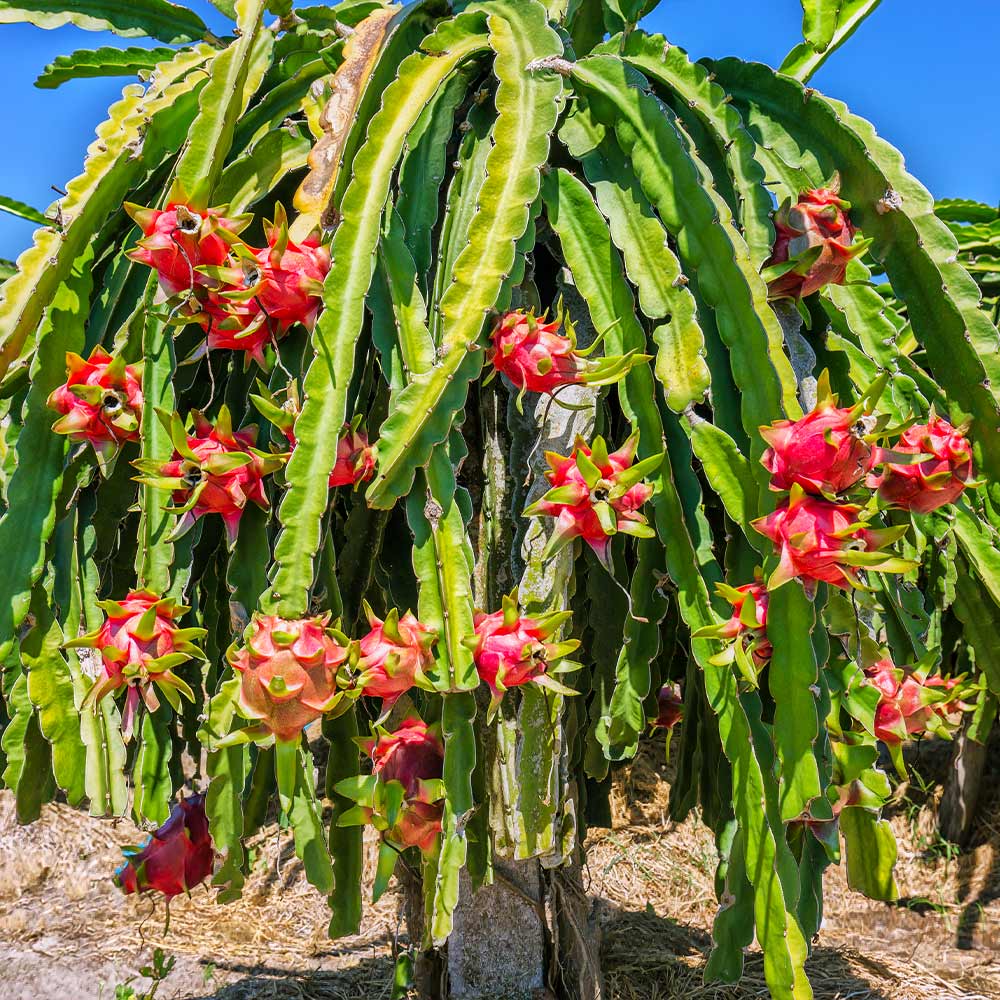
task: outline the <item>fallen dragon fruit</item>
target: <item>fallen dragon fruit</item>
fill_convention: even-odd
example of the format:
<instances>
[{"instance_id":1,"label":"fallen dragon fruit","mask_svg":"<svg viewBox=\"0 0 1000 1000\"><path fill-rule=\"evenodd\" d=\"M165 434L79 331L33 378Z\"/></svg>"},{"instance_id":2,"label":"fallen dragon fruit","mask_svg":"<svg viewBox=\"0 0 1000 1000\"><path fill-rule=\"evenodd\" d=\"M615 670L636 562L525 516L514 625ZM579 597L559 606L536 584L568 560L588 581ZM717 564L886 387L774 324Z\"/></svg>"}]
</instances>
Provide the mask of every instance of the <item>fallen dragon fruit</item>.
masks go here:
<instances>
[{"instance_id":1,"label":"fallen dragon fruit","mask_svg":"<svg viewBox=\"0 0 1000 1000\"><path fill-rule=\"evenodd\" d=\"M547 322L530 312L511 311L502 315L494 325L486 363L492 364L494 372L502 374L519 390L552 395L562 386L573 384L603 385L620 380L633 365L647 361L648 357L632 353L622 356L610 356L594 359L589 357L591 349L579 352L571 326L569 336L559 333L560 321Z\"/></svg>"},{"instance_id":2,"label":"fallen dragon fruit","mask_svg":"<svg viewBox=\"0 0 1000 1000\"><path fill-rule=\"evenodd\" d=\"M551 469L545 474L552 488L539 500L524 511L524 516L550 516L556 519L555 531L546 547L545 558L553 555L574 538L580 537L591 547L602 561L607 565L610 540L618 532L640 537L652 537L654 533L638 510L653 495L653 486L641 480L662 464L662 453L633 464L638 442L638 433L633 433L618 451L608 453L604 438L596 437L591 445L578 438L571 456L563 457L553 453L545 453Z\"/></svg>"},{"instance_id":3,"label":"fallen dragon fruit","mask_svg":"<svg viewBox=\"0 0 1000 1000\"><path fill-rule=\"evenodd\" d=\"M335 788L338 793L355 801L357 806L342 815L337 823L342 826L369 824L379 830L385 840L399 850L415 847L425 853L433 851L442 827L444 789L442 781L444 748L439 725L429 726L419 718L409 717L392 732L380 730L375 738L359 739L359 743L372 760L372 775L342 780Z\"/></svg>"},{"instance_id":4,"label":"fallen dragon fruit","mask_svg":"<svg viewBox=\"0 0 1000 1000\"><path fill-rule=\"evenodd\" d=\"M382 698L380 717L386 717L399 697L415 686L432 689L425 672L433 662L432 649L438 638L437 632L422 623L409 611L400 616L396 609L389 610L384 620L377 617L366 603L365 608L370 627L369 632L359 642L360 659L358 665L360 672L356 682L364 696Z\"/></svg>"},{"instance_id":5,"label":"fallen dragon fruit","mask_svg":"<svg viewBox=\"0 0 1000 1000\"><path fill-rule=\"evenodd\" d=\"M839 197L840 177L835 177L827 187L803 191L794 205L789 198L781 207L775 217L776 237L771 256L765 264L770 298L802 299L828 284L844 284L848 263L867 249L871 241L853 242L856 231L848 216L851 204Z\"/></svg>"},{"instance_id":6,"label":"fallen dragon fruit","mask_svg":"<svg viewBox=\"0 0 1000 1000\"><path fill-rule=\"evenodd\" d=\"M62 415L53 425L53 432L68 435L72 441L85 441L93 447L102 468L105 472L125 441L138 440L143 401L141 366L127 366L121 357L112 358L102 347L96 346L86 360L71 351L66 356L68 381L54 390L46 400L49 407Z\"/></svg>"},{"instance_id":7,"label":"fallen dragon fruit","mask_svg":"<svg viewBox=\"0 0 1000 1000\"><path fill-rule=\"evenodd\" d=\"M197 886L212 874L215 854L205 807L205 794L196 794L181 799L173 804L168 819L140 845L123 848L124 862L114 873L113 882L125 893L159 892L168 900Z\"/></svg>"},{"instance_id":8,"label":"fallen dragon fruit","mask_svg":"<svg viewBox=\"0 0 1000 1000\"><path fill-rule=\"evenodd\" d=\"M910 427L901 436L893 451L898 454L927 455L925 460L910 465L891 461L891 454L884 457L881 472L870 475L867 485L878 489L879 497L885 502L918 513L925 514L956 501L966 488L977 485L974 481L971 445L961 428L955 428L946 420L932 414L927 423Z\"/></svg>"},{"instance_id":9,"label":"fallen dragon fruit","mask_svg":"<svg viewBox=\"0 0 1000 1000\"><path fill-rule=\"evenodd\" d=\"M490 689L492 695L487 718L494 717L507 689L532 682L565 695L576 693L555 680L552 673L565 673L579 668L579 664L563 659L580 646L578 640L548 642L554 633L572 616L570 612L554 612L535 618L520 616L516 593L503 598L501 610L489 614L478 612L474 618L475 634L466 642L472 649L479 677Z\"/></svg>"},{"instance_id":10,"label":"fallen dragon fruit","mask_svg":"<svg viewBox=\"0 0 1000 1000\"><path fill-rule=\"evenodd\" d=\"M227 660L240 676L239 712L255 725L240 732L240 739L265 739L271 737L286 742L296 741L304 727L337 707L344 693L338 682L338 672L349 656L349 642L343 634L328 627L329 615L293 620L255 612L247 629L243 643L234 643L227 652Z\"/></svg>"},{"instance_id":11,"label":"fallen dragon fruit","mask_svg":"<svg viewBox=\"0 0 1000 1000\"><path fill-rule=\"evenodd\" d=\"M131 738L140 699L154 712L159 706L153 685L161 691L175 710L179 710L179 695L193 702L194 694L188 684L173 672L175 667L193 658L205 658L193 641L207 634L204 628L179 628L176 621L191 609L145 590L133 590L121 601L103 601L98 603L106 615L105 621L95 631L64 643L69 648L80 647L97 649L101 655L101 672L85 695L82 706L96 708L102 697L123 687L128 689L122 720L123 735L126 741Z\"/></svg>"},{"instance_id":12,"label":"fallen dragon fruit","mask_svg":"<svg viewBox=\"0 0 1000 1000\"><path fill-rule=\"evenodd\" d=\"M234 433L228 408L222 405L214 425L198 411L192 412L194 434L188 434L178 415L162 415L161 419L170 432L175 449L173 460L162 465L152 460L139 460L135 464L145 474L139 481L157 488L172 490L175 510L183 515L174 534L177 538L191 528L197 519L208 514L219 514L223 519L230 545L235 543L241 517L248 501L266 510L269 505L263 486L263 477L281 467L285 458L254 449L258 430L254 425Z\"/></svg>"},{"instance_id":13,"label":"fallen dragon fruit","mask_svg":"<svg viewBox=\"0 0 1000 1000\"><path fill-rule=\"evenodd\" d=\"M716 665L726 665L735 661L743 677L756 687L759 671L771 659L772 647L767 635L768 590L762 583L755 582L734 588L722 583L716 583L716 592L732 605L732 613L729 619L719 625L703 627L693 633L693 638L715 638L727 640L727 646L722 652L712 657L709 661Z\"/></svg>"},{"instance_id":14,"label":"fallen dragon fruit","mask_svg":"<svg viewBox=\"0 0 1000 1000\"><path fill-rule=\"evenodd\" d=\"M908 531L908 525L875 529L859 519L861 508L855 504L837 503L809 496L796 485L788 498L770 515L751 522L754 528L773 542L781 560L768 581L768 589L773 590L794 578L801 578L808 593L814 593L816 582L823 581L842 589L859 586L858 572L861 568L882 572L907 572L915 564L882 550Z\"/></svg>"}]
</instances>

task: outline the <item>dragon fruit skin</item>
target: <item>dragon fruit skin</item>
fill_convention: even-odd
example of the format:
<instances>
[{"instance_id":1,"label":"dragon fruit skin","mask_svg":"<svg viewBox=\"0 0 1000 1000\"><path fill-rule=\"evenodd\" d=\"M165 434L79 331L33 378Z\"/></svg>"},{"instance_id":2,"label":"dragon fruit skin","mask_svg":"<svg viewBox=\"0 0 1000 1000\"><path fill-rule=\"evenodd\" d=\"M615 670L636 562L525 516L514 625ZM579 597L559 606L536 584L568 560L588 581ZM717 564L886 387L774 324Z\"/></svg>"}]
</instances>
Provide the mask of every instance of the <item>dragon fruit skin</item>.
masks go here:
<instances>
[{"instance_id":1,"label":"dragon fruit skin","mask_svg":"<svg viewBox=\"0 0 1000 1000\"><path fill-rule=\"evenodd\" d=\"M96 707L99 701L109 693L129 687L122 719L123 735L127 742L131 737L140 697L151 712L160 706L152 685L159 687L174 707L178 707L178 694L194 702L194 695L187 683L172 672L174 667L192 658L205 658L193 641L207 634L203 628L179 628L175 622L191 609L145 590L133 590L121 601L103 601L98 604L105 612L105 620L96 631L64 643L67 648L92 648L100 651L102 671L86 694L83 705Z\"/></svg>"},{"instance_id":2,"label":"dragon fruit skin","mask_svg":"<svg viewBox=\"0 0 1000 1000\"><path fill-rule=\"evenodd\" d=\"M755 529L773 542L781 560L768 582L768 588L772 590L793 578L801 578L810 591L819 580L845 590L858 584L857 569L861 566L885 572L899 572L912 568L912 564L888 554L870 556L905 533L907 526L884 529L871 529L858 520L861 508L855 504L837 503L808 496L796 486L789 497L770 514L751 522Z\"/></svg>"},{"instance_id":3,"label":"dragon fruit skin","mask_svg":"<svg viewBox=\"0 0 1000 1000\"><path fill-rule=\"evenodd\" d=\"M159 892L168 899L189 891L212 875L215 853L205 808L205 794L195 794L173 803L169 818L139 846L122 849L126 861L114 872L113 881L125 893Z\"/></svg>"},{"instance_id":4,"label":"dragon fruit skin","mask_svg":"<svg viewBox=\"0 0 1000 1000\"><path fill-rule=\"evenodd\" d=\"M942 418L932 415L928 423L909 427L892 450L904 454L925 454L933 456L924 461L912 464L902 464L884 461L881 472L868 476L868 485L877 489L883 501L916 513L925 514L956 501L966 488L976 485L973 481L972 448L964 433Z\"/></svg>"},{"instance_id":5,"label":"dragon fruit skin","mask_svg":"<svg viewBox=\"0 0 1000 1000\"><path fill-rule=\"evenodd\" d=\"M767 636L767 615L769 596L767 589L760 581L735 587L720 583L716 585L716 593L729 602L733 609L730 618L718 625L704 627L692 633L694 638L713 638L726 640L728 644L724 650L711 658L710 662L716 665L726 665L735 661L747 680L756 685L758 672L771 658L772 646Z\"/></svg>"},{"instance_id":6,"label":"dragon fruit skin","mask_svg":"<svg viewBox=\"0 0 1000 1000\"><path fill-rule=\"evenodd\" d=\"M760 434L770 446L762 456L761 462L771 474L771 489L784 492L797 484L810 493L831 496L841 493L858 483L872 468L873 449L853 431L859 415L857 409L839 408L826 400L797 421L781 420L760 429Z\"/></svg>"},{"instance_id":7,"label":"dragon fruit skin","mask_svg":"<svg viewBox=\"0 0 1000 1000\"><path fill-rule=\"evenodd\" d=\"M345 425L338 441L336 461L334 468L330 475L329 484L331 488L348 485L353 486L371 479L375 471L377 460L377 452L374 446L369 444L367 434L349 425Z\"/></svg>"},{"instance_id":8,"label":"dragon fruit skin","mask_svg":"<svg viewBox=\"0 0 1000 1000\"><path fill-rule=\"evenodd\" d=\"M161 292L167 298L210 284L211 280L197 269L203 266L222 266L230 254L230 236L235 236L249 223L249 217L224 218L224 209L212 208L200 213L181 203L172 202L163 210L142 207L127 203L123 206L144 233L136 248L127 253L131 259L156 270Z\"/></svg>"},{"instance_id":9,"label":"dragon fruit skin","mask_svg":"<svg viewBox=\"0 0 1000 1000\"><path fill-rule=\"evenodd\" d=\"M46 400L49 407L62 415L53 425L53 432L68 435L72 441L88 441L104 466L115 455L124 442L138 439L143 402L141 372L137 366L127 366L121 358L113 358L98 345L86 360L71 351L66 356L68 381L54 390Z\"/></svg>"},{"instance_id":10,"label":"dragon fruit skin","mask_svg":"<svg viewBox=\"0 0 1000 1000\"><path fill-rule=\"evenodd\" d=\"M530 313L511 311L497 319L491 335L492 345L487 360L517 388L536 393L552 394L559 386L582 382L586 364L576 353L573 341L558 332L560 325L559 321L545 322Z\"/></svg>"},{"instance_id":11,"label":"dragon fruit skin","mask_svg":"<svg viewBox=\"0 0 1000 1000\"><path fill-rule=\"evenodd\" d=\"M343 693L338 685L338 669L347 660L349 651L346 637L328 628L329 615L306 619L291 620L255 613L247 630L244 643L231 646L227 653L228 662L240 676L241 684L239 705L241 714L257 723L256 731L262 736L272 735L279 741L290 742L298 739L304 727L334 709Z\"/></svg>"},{"instance_id":12,"label":"dragon fruit skin","mask_svg":"<svg viewBox=\"0 0 1000 1000\"><path fill-rule=\"evenodd\" d=\"M654 533L638 510L653 495L653 486L640 480L660 464L663 456L655 456L633 465L639 437L634 433L617 452L608 453L604 440L598 436L591 446L578 437L571 457L545 453L550 469L545 475L552 488L538 501L525 510L525 516L547 515L556 518L556 529L546 549L546 557L551 556L574 538L580 537L591 547L603 562L607 563L611 535L621 532L640 537L651 537Z\"/></svg>"},{"instance_id":13,"label":"dragon fruit skin","mask_svg":"<svg viewBox=\"0 0 1000 1000\"><path fill-rule=\"evenodd\" d=\"M361 672L358 681L363 696L382 698L380 717L384 718L401 695L415 686L431 687L425 672L433 663L432 649L438 638L437 632L422 623L409 611L400 616L397 610L391 610L384 620L378 618L366 604L370 632L360 640L359 647L361 658L358 665Z\"/></svg>"},{"instance_id":14,"label":"dragon fruit skin","mask_svg":"<svg viewBox=\"0 0 1000 1000\"><path fill-rule=\"evenodd\" d=\"M875 713L875 736L887 745L897 746L909 737L926 733L933 716L943 719L962 709L958 701L927 700L924 693L929 689L944 689L951 692L960 683L954 678L947 679L937 676L922 677L911 668L895 666L890 659L883 659L865 668L866 679L880 692L880 700Z\"/></svg>"},{"instance_id":15,"label":"dragon fruit skin","mask_svg":"<svg viewBox=\"0 0 1000 1000\"><path fill-rule=\"evenodd\" d=\"M322 287L331 265L330 249L321 245L317 234L312 234L299 243L289 240L287 226L282 219L266 229L268 246L255 252L255 257L258 267L258 281L253 289L256 300L265 313L284 329L295 323L301 323L311 332L322 307Z\"/></svg>"},{"instance_id":16,"label":"dragon fruit skin","mask_svg":"<svg viewBox=\"0 0 1000 1000\"><path fill-rule=\"evenodd\" d=\"M775 216L776 238L771 255L764 267L771 267L800 259L804 262L798 267L794 267L769 282L769 297L801 299L829 284L844 284L848 262L866 249L867 243L854 244L855 230L847 214L851 205L839 197L839 181L835 180L828 187L804 191L794 205L788 200Z\"/></svg>"},{"instance_id":17,"label":"dragon fruit skin","mask_svg":"<svg viewBox=\"0 0 1000 1000\"><path fill-rule=\"evenodd\" d=\"M665 683L661 688L657 697L658 714L653 723L654 728L670 731L683 720L683 697L679 683Z\"/></svg>"}]
</instances>

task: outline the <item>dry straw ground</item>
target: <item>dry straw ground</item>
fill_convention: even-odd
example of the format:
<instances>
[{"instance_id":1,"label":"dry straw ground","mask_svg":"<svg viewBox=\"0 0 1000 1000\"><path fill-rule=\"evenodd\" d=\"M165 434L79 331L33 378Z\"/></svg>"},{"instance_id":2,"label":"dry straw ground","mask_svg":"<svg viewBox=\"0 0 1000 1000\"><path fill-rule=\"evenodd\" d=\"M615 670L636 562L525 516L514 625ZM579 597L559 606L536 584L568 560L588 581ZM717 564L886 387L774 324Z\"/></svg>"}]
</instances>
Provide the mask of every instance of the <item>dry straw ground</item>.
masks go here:
<instances>
[{"instance_id":1,"label":"dry straw ground","mask_svg":"<svg viewBox=\"0 0 1000 1000\"><path fill-rule=\"evenodd\" d=\"M10 794L0 795L0 1000L115 997L115 986L135 975L157 945L178 959L157 995L158 1000L208 998L219 1000L378 1000L389 996L392 943L398 931L396 895L391 892L367 912L360 936L331 943L326 937L326 905L305 882L287 837L279 841L275 828L255 842L255 866L243 900L218 907L204 888L172 904L169 934L163 934L164 912L149 900L123 897L108 881L121 845L137 838L131 823L93 820L63 805L47 806L41 821L27 828L16 825ZM849 892L840 870L830 873L825 923L808 968L820 1000L1000 1000L1000 788L993 774L994 801L988 802L971 850L958 856L931 835L935 790L902 798L893 818L902 847L898 874L903 901L893 906L869 902ZM660 745L653 744L615 785L615 828L590 834L587 878L603 931L603 956L609 1000L747 1000L767 997L758 956L751 951L740 987L704 986L701 977L715 905L712 881L715 859L711 836L693 820L675 827L664 819L667 789Z\"/></svg>"}]
</instances>

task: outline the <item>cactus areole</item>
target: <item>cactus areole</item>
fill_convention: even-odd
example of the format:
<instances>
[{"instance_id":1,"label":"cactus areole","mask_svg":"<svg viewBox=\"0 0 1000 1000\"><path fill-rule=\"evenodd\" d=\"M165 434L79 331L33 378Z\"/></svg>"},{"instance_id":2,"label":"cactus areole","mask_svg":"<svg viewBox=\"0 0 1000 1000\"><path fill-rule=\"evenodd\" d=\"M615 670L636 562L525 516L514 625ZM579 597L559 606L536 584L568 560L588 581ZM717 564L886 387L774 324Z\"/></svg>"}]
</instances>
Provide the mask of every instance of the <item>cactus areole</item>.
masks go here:
<instances>
[{"instance_id":1,"label":"cactus areole","mask_svg":"<svg viewBox=\"0 0 1000 1000\"><path fill-rule=\"evenodd\" d=\"M437 999L480 968L502 996L530 995L543 984L559 1000L601 994L599 949L589 934L583 877L587 828L610 817L609 777L652 739L677 757L668 812L709 824L719 849L718 916L707 978L734 984L755 939L773 1000L809 1000L805 960L818 929L825 868L846 862L853 889L891 900L896 849L882 812L893 791L882 754L903 771L907 744L988 717L1000 616L995 540L1000 529L999 334L963 264L978 263L963 234L868 123L805 83L850 34L836 0L810 0L805 36L779 70L733 58L697 61L637 24L652 5L491 0L476 4L219 4L212 30L183 2L131 11L126 28L173 47L128 50L145 84L128 84L59 198L0 287L0 760L21 821L36 819L47 796L156 831L117 874L124 891L175 896L204 881L223 903L242 896L251 835L272 819L329 909L332 937L356 936L364 910L364 838L378 846L372 896L405 875L410 946L398 948L395 989ZM1 19L123 28L119 14L46 0L46 14L7 4ZM516 868L518 885L539 887L539 917L508 905L503 875ZM42 73L44 81L89 75L94 61L74 54Z\"/></svg>"}]
</instances>

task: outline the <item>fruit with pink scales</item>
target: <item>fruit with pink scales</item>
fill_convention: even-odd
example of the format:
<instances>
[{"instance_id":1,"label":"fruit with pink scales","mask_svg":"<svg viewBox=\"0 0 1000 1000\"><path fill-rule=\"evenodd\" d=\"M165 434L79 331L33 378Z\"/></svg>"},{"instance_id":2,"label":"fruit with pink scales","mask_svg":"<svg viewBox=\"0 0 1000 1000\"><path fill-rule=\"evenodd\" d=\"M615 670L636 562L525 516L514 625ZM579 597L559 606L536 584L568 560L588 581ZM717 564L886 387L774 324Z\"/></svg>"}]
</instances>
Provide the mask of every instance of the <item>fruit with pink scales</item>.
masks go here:
<instances>
[{"instance_id":1,"label":"fruit with pink scales","mask_svg":"<svg viewBox=\"0 0 1000 1000\"><path fill-rule=\"evenodd\" d=\"M572 455L567 458L550 452L545 455L551 470L545 474L552 488L539 500L524 511L525 516L549 516L556 519L556 527L544 554L547 559L576 537L581 537L607 566L609 541L618 532L640 537L652 537L654 533L638 510L653 495L653 486L642 481L662 464L662 452L633 464L639 440L637 431L617 451L609 453L603 437L596 437L591 445L578 437Z\"/></svg>"},{"instance_id":2,"label":"fruit with pink scales","mask_svg":"<svg viewBox=\"0 0 1000 1000\"><path fill-rule=\"evenodd\" d=\"M72 441L85 441L93 447L103 471L107 472L111 462L125 442L138 439L143 403L141 365L126 365L122 357L113 357L98 345L86 360L71 351L66 356L68 379L48 396L47 405L62 415L53 425L53 432L68 435Z\"/></svg>"},{"instance_id":3,"label":"fruit with pink scales","mask_svg":"<svg viewBox=\"0 0 1000 1000\"><path fill-rule=\"evenodd\" d=\"M767 613L769 597L767 588L759 581L735 587L722 583L716 583L716 593L732 606L732 615L722 624L700 628L692 634L694 638L714 638L726 640L727 644L723 651L710 659L711 663L719 666L735 662L742 676L755 687L761 669L771 658L772 646L767 636Z\"/></svg>"},{"instance_id":4,"label":"fruit with pink scales","mask_svg":"<svg viewBox=\"0 0 1000 1000\"><path fill-rule=\"evenodd\" d=\"M154 688L159 688L176 712L180 710L179 695L193 702L194 694L188 684L174 673L174 668L193 658L203 659L204 655L193 642L207 634L204 628L180 628L176 622L191 609L145 590L133 590L121 601L103 601L98 603L105 613L105 620L97 630L64 643L69 648L92 648L100 652L101 671L85 696L81 707L92 707L96 711L100 699L126 686L127 694L122 716L123 737L127 740L131 738L140 698L151 712L160 707Z\"/></svg>"},{"instance_id":5,"label":"fruit with pink scales","mask_svg":"<svg viewBox=\"0 0 1000 1000\"><path fill-rule=\"evenodd\" d=\"M814 592L816 583L822 581L843 589L860 586L858 573L861 568L883 572L908 572L914 564L883 550L908 531L907 525L872 530L866 521L859 520L861 509L858 505L834 502L809 496L797 485L792 488L789 498L770 514L751 522L754 528L773 542L781 560L768 581L768 589L773 590L794 578L800 578L808 593Z\"/></svg>"},{"instance_id":6,"label":"fruit with pink scales","mask_svg":"<svg viewBox=\"0 0 1000 1000\"><path fill-rule=\"evenodd\" d=\"M114 873L114 882L125 893L159 892L168 900L182 893L188 893L213 873L215 853L205 807L205 794L196 794L181 798L172 805L169 818L140 845L123 848L124 862Z\"/></svg>"},{"instance_id":7,"label":"fruit with pink scales","mask_svg":"<svg viewBox=\"0 0 1000 1000\"><path fill-rule=\"evenodd\" d=\"M433 648L438 638L437 631L423 624L409 610L401 616L397 609L390 609L384 620L377 617L366 602L364 606L371 630L360 640L357 684L363 696L383 699L380 717L385 718L400 697L415 686L433 690L426 673L433 663Z\"/></svg>"},{"instance_id":8,"label":"fruit with pink scales","mask_svg":"<svg viewBox=\"0 0 1000 1000\"><path fill-rule=\"evenodd\" d=\"M254 613L242 643L234 643L227 652L227 660L240 678L239 713L255 725L238 733L240 741L274 739L287 743L296 742L305 726L340 707L344 692L339 683L339 672L349 655L349 641L342 633L328 627L330 615L298 619L287 619L274 615Z\"/></svg>"},{"instance_id":9,"label":"fruit with pink scales","mask_svg":"<svg viewBox=\"0 0 1000 1000\"><path fill-rule=\"evenodd\" d=\"M571 616L570 612L552 612L535 618L520 615L516 592L503 598L501 610L488 614L480 612L474 616L475 634L467 639L466 644L472 649L478 675L491 691L488 720L494 717L507 689L532 682L565 695L573 695L574 691L558 682L554 675L579 669L579 664L564 658L579 647L579 640L548 641Z\"/></svg>"},{"instance_id":10,"label":"fruit with pink scales","mask_svg":"<svg viewBox=\"0 0 1000 1000\"><path fill-rule=\"evenodd\" d=\"M135 464L145 474L140 481L154 487L173 491L174 510L183 515L174 534L177 538L190 528L197 519L208 514L217 514L223 518L230 545L234 544L243 512L249 501L266 510L270 506L263 487L264 477L281 467L286 457L258 451L254 446L259 428L253 425L234 433L228 408L222 405L214 425L199 411L192 411L193 434L188 433L177 414L156 413L171 434L175 450L172 460L164 464L149 460L139 460Z\"/></svg>"},{"instance_id":11,"label":"fruit with pink scales","mask_svg":"<svg viewBox=\"0 0 1000 1000\"><path fill-rule=\"evenodd\" d=\"M918 513L925 514L956 501L966 489L975 486L971 445L963 429L932 413L927 423L910 427L901 436L891 453L881 456L881 471L870 476L867 485L878 489L880 499L887 503ZM923 461L906 464L891 461L892 455L927 455Z\"/></svg>"}]
</instances>

